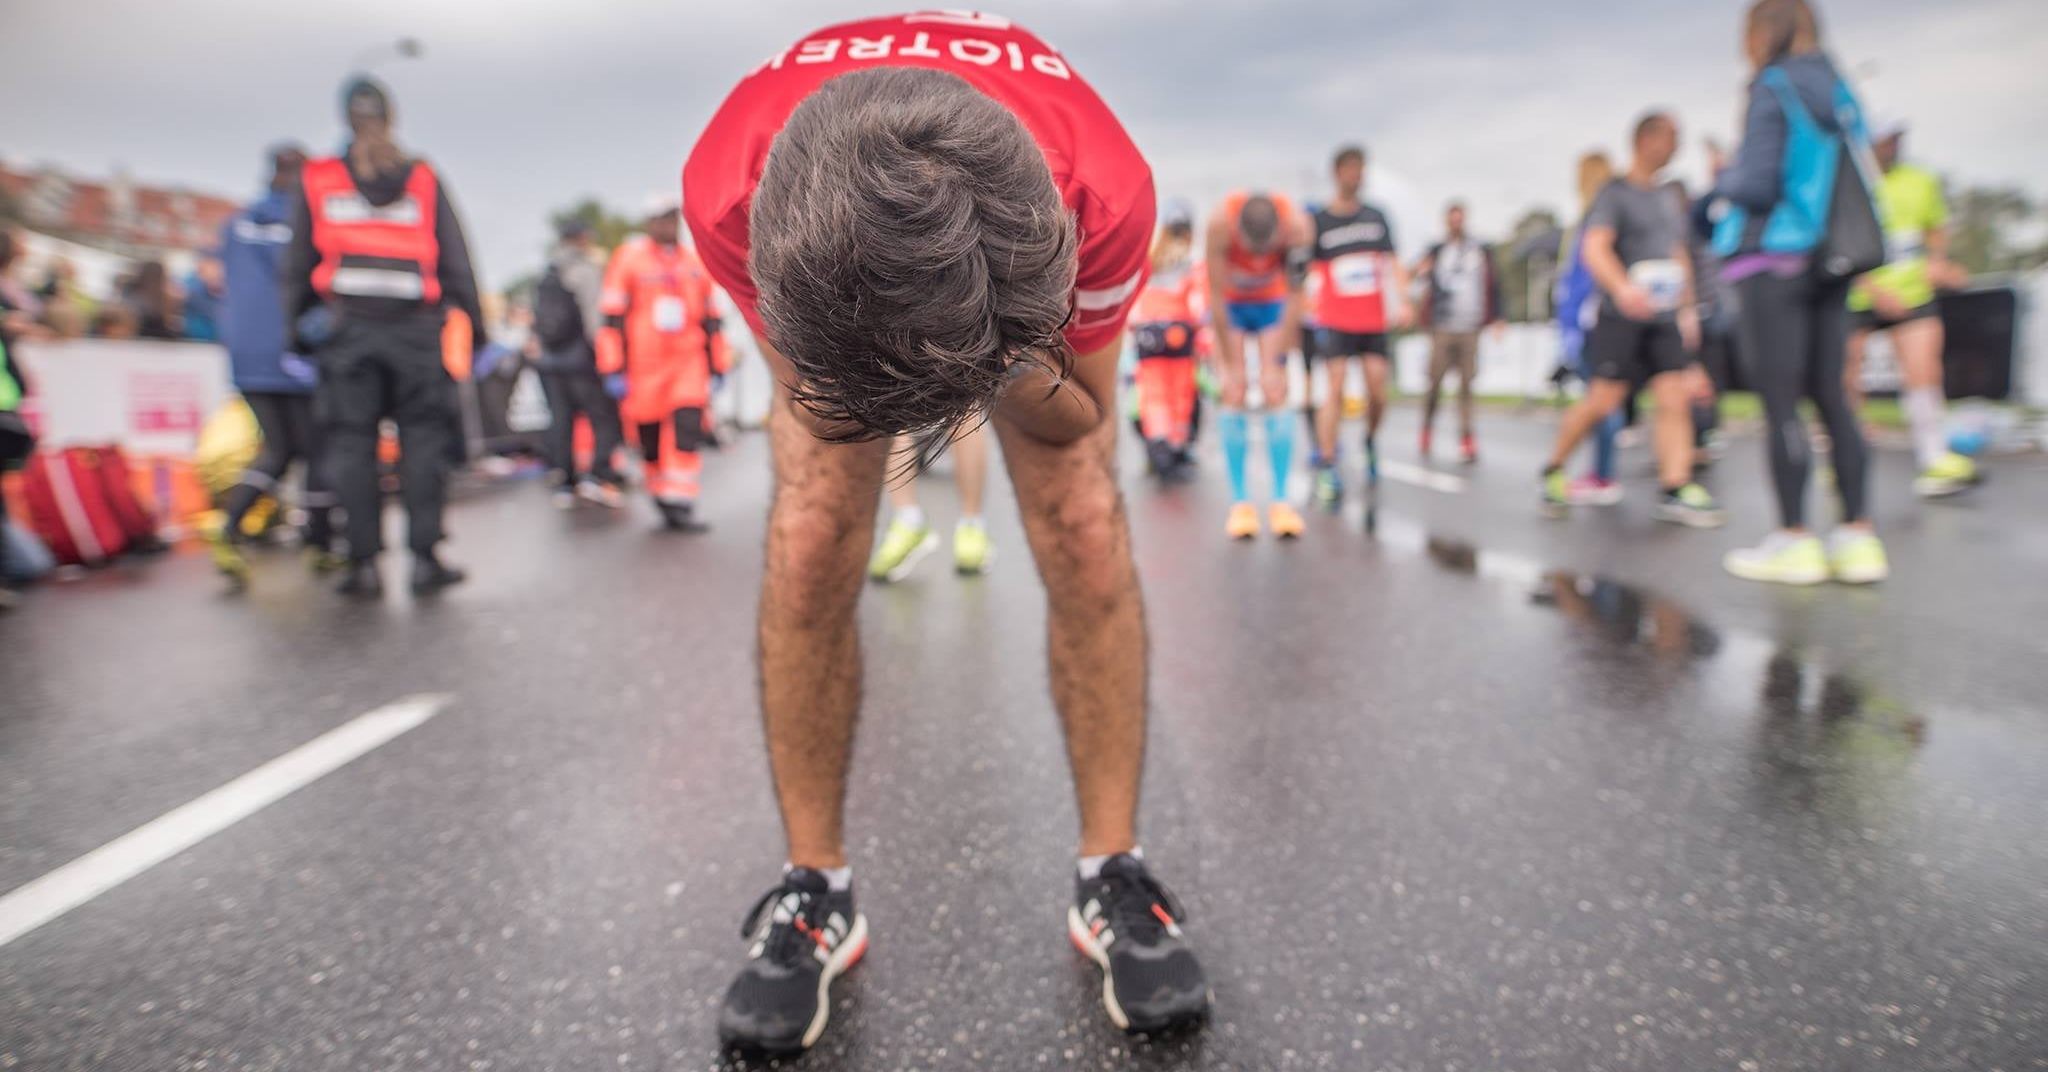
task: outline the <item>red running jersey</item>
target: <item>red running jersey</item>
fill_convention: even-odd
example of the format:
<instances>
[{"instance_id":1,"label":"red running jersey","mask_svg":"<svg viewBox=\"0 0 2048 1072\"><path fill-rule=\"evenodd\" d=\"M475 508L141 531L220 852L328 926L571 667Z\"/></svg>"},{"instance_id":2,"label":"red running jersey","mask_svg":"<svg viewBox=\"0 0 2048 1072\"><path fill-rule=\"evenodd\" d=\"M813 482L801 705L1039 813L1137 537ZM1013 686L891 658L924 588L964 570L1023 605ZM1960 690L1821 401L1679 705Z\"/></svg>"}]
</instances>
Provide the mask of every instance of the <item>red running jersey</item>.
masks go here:
<instances>
[{"instance_id":1,"label":"red running jersey","mask_svg":"<svg viewBox=\"0 0 2048 1072\"><path fill-rule=\"evenodd\" d=\"M1396 255L1389 224L1383 213L1372 205L1362 205L1355 213L1339 215L1324 207L1314 215L1315 243L1312 255L1313 299L1311 305L1315 322L1319 327L1356 333L1378 333L1387 330L1388 290L1395 282L1391 268Z\"/></svg>"},{"instance_id":2,"label":"red running jersey","mask_svg":"<svg viewBox=\"0 0 2048 1072\"><path fill-rule=\"evenodd\" d=\"M757 334L764 332L757 311L757 291L748 273L749 207L772 142L799 104L827 80L842 74L879 65L936 68L956 75L1010 110L1036 139L1067 206L1075 213L1081 238L1073 315L1064 335L1077 354L1097 350L1116 339L1145 281L1155 214L1151 170L1114 115L1058 52L1032 34L997 16L959 12L923 12L842 24L815 32L773 57L740 82L701 134L683 170L684 216L706 269L725 288Z\"/></svg>"}]
</instances>

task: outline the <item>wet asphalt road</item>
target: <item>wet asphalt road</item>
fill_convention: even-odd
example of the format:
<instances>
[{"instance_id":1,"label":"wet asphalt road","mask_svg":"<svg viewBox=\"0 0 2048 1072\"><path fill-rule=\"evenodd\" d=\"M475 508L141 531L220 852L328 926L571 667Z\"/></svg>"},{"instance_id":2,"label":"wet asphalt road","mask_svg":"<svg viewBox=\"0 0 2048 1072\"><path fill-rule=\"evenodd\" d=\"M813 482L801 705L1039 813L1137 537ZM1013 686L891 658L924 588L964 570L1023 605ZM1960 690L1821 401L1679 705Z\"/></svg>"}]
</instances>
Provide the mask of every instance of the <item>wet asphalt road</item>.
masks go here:
<instances>
[{"instance_id":1,"label":"wet asphalt road","mask_svg":"<svg viewBox=\"0 0 2048 1072\"><path fill-rule=\"evenodd\" d=\"M1224 543L1220 467L1163 494L1125 467L1156 655L1144 838L1149 858L1192 911L1189 931L1216 982L1216 1022L1196 1037L1131 1042L1107 1026L1094 973L1063 941L1074 815L1043 673L1042 601L1000 476L990 515L1001 555L990 577L958 580L938 562L864 601L869 693L851 796L851 848L875 946L839 986L832 1032L801 1067L821 1069L2048 1069L2048 644L2041 629L2048 462L2010 459L1978 496L1932 507L1910 499L1905 455L1883 454L1876 503L1898 577L1877 591L1767 589L1723 577L1718 554L1762 532L1767 509L1755 439L1740 440L1715 479L1736 514L1728 530L1695 533L1650 522L1645 457L1629 456L1631 501L1558 524L1535 517L1533 474L1549 418L1488 416L1485 459L1457 492L1388 479L1368 520L1358 497L1295 545ZM740 955L739 918L781 862L749 667L766 474L758 435L710 463L708 537L658 536L645 512L556 514L531 482L491 491L456 510L452 554L475 579L437 604L344 605L275 555L245 598L227 598L191 554L38 591L0 630L0 891L12 890L377 706L423 692L452 697L430 721L0 948L0 1069L718 1069L713 1010ZM1389 430L1387 458L1413 467L1411 411ZM925 486L927 509L949 524L953 494L943 479Z\"/></svg>"}]
</instances>

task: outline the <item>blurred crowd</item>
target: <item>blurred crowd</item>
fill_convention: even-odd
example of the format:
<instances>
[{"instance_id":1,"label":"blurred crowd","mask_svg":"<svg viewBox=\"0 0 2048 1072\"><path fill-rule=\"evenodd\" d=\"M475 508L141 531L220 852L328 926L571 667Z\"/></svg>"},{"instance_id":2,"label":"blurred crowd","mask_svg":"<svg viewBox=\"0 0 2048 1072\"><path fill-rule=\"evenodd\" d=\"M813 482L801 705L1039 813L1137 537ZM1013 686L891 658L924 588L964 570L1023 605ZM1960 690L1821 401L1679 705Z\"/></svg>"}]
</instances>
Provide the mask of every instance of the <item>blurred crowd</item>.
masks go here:
<instances>
[{"instance_id":1,"label":"blurred crowd","mask_svg":"<svg viewBox=\"0 0 2048 1072\"><path fill-rule=\"evenodd\" d=\"M218 311L223 295L223 276L219 260L211 254L200 257L190 271L178 276L162 260L143 260L117 278L112 295L100 299L81 285L76 267L67 257L52 257L39 273L30 271L21 255L22 241L11 232L0 231L0 311L9 317L12 331L23 339L99 337L97 338L218 341Z\"/></svg>"}]
</instances>

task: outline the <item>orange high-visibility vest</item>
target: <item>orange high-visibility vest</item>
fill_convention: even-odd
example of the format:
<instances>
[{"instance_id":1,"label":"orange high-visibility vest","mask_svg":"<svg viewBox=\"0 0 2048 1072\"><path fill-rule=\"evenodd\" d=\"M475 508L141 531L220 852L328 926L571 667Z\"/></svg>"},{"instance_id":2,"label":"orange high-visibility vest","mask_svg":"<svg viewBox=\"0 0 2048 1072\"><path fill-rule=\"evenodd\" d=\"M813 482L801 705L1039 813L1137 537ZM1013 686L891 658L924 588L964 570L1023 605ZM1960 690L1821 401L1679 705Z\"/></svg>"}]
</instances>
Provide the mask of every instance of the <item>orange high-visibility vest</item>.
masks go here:
<instances>
[{"instance_id":1,"label":"orange high-visibility vest","mask_svg":"<svg viewBox=\"0 0 2048 1072\"><path fill-rule=\"evenodd\" d=\"M435 304L441 300L435 218L439 189L433 170L423 162L414 162L400 198L386 205L371 205L361 194L344 159L324 158L307 162L301 175L308 206L312 241L321 258L312 275L312 285L323 298L352 297L399 299Z\"/></svg>"}]
</instances>

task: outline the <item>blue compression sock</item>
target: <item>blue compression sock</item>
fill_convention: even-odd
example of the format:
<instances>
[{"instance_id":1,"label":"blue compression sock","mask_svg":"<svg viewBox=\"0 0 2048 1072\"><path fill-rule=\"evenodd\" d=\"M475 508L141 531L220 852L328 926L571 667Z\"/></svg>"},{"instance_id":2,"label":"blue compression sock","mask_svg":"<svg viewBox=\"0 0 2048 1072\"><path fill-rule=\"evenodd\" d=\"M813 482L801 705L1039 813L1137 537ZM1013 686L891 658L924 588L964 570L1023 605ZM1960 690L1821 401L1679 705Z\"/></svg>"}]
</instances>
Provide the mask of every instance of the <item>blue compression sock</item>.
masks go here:
<instances>
[{"instance_id":1,"label":"blue compression sock","mask_svg":"<svg viewBox=\"0 0 2048 1072\"><path fill-rule=\"evenodd\" d=\"M1623 414L1617 411L1598 423L1594 430L1594 456L1593 475L1604 481L1613 481L1616 459L1616 438L1625 421Z\"/></svg>"},{"instance_id":2,"label":"blue compression sock","mask_svg":"<svg viewBox=\"0 0 2048 1072\"><path fill-rule=\"evenodd\" d=\"M1246 414L1239 410L1226 410L1219 414L1218 425L1234 502L1248 502L1247 459L1249 428Z\"/></svg>"},{"instance_id":3,"label":"blue compression sock","mask_svg":"<svg viewBox=\"0 0 2048 1072\"><path fill-rule=\"evenodd\" d=\"M1287 487L1295 438L1296 416L1292 411L1277 411L1266 414L1266 435L1273 480L1273 498L1277 501L1287 498Z\"/></svg>"}]
</instances>

